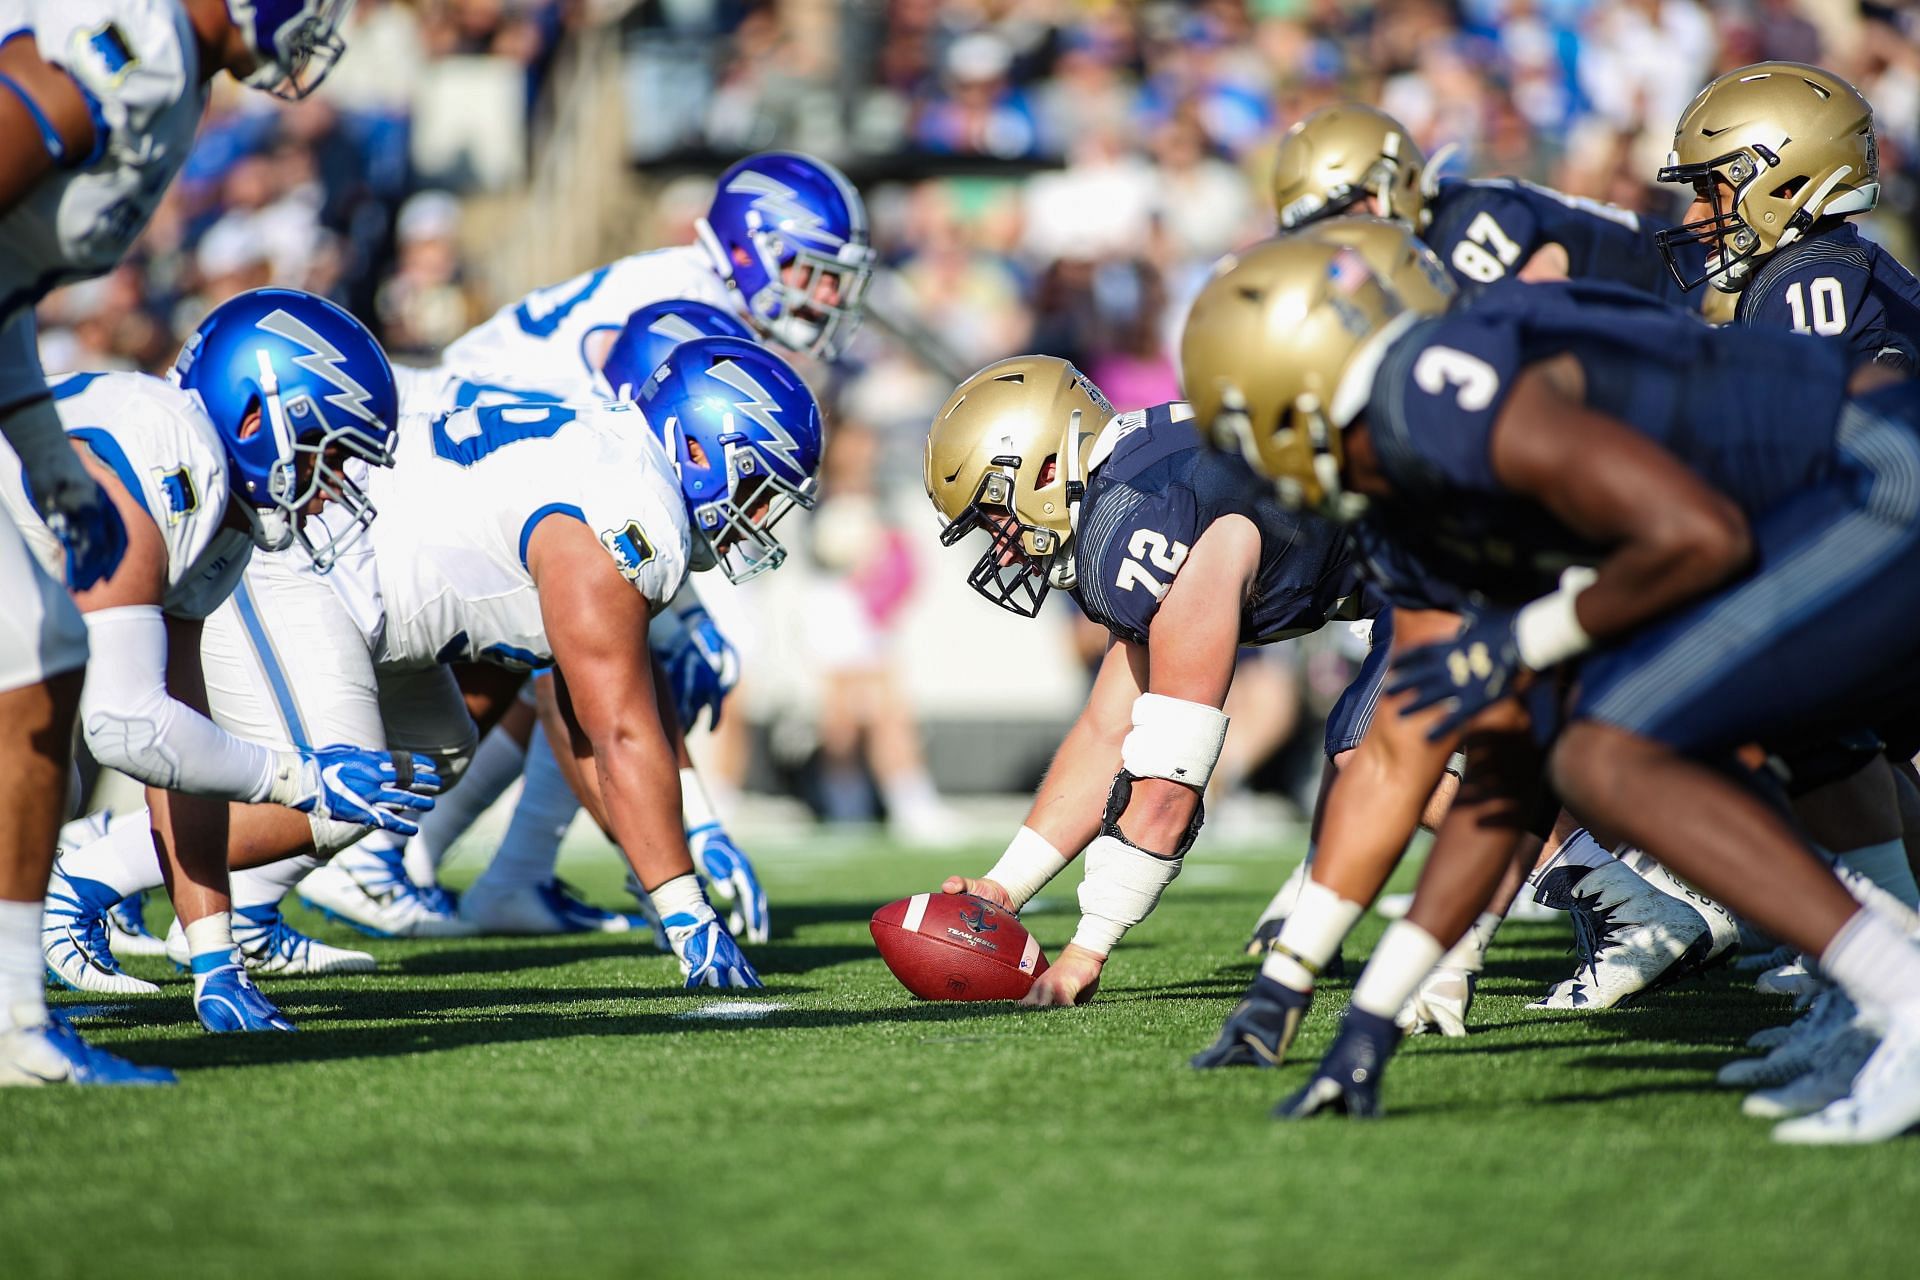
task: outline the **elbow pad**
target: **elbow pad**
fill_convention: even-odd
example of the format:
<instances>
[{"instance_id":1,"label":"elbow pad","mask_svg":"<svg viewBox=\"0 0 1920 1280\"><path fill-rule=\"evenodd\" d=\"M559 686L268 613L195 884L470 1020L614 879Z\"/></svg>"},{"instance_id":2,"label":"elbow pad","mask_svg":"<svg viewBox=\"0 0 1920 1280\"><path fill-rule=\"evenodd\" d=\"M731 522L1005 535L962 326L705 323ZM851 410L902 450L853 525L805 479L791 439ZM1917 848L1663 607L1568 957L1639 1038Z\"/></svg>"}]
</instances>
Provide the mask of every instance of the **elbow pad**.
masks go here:
<instances>
[{"instance_id":1,"label":"elbow pad","mask_svg":"<svg viewBox=\"0 0 1920 1280\"><path fill-rule=\"evenodd\" d=\"M264 799L273 778L274 754L268 747L231 736L204 716L172 698L166 689L167 639L165 622L157 605L138 605L106 609L85 615L93 655L81 700L81 721L88 748L99 761L153 787L196 795L253 802Z\"/></svg>"}]
</instances>

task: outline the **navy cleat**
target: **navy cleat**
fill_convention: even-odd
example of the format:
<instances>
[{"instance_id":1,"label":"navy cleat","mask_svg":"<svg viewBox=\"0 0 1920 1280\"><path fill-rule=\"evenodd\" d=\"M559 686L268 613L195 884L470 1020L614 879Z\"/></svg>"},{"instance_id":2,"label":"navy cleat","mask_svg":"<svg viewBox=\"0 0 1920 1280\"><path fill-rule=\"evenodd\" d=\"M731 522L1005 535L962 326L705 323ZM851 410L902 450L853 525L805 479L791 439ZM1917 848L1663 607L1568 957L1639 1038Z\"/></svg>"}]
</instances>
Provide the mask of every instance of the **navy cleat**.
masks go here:
<instances>
[{"instance_id":1,"label":"navy cleat","mask_svg":"<svg viewBox=\"0 0 1920 1280\"><path fill-rule=\"evenodd\" d=\"M87 1044L58 1012L48 1010L46 1021L34 1025L17 1026L0 1033L0 1086L32 1086L62 1083L86 1086L151 1086L177 1083L175 1074L167 1068L139 1066Z\"/></svg>"},{"instance_id":2,"label":"navy cleat","mask_svg":"<svg viewBox=\"0 0 1920 1280\"><path fill-rule=\"evenodd\" d=\"M244 1032L292 1032L298 1029L259 990L240 963L237 951L233 960L195 975L195 1011L206 1030L215 1033Z\"/></svg>"},{"instance_id":3,"label":"navy cleat","mask_svg":"<svg viewBox=\"0 0 1920 1280\"><path fill-rule=\"evenodd\" d=\"M1262 974L1257 976L1222 1028L1215 1042L1190 1060L1193 1067L1203 1069L1236 1066L1272 1067L1282 1065L1312 999L1312 992L1299 992Z\"/></svg>"},{"instance_id":4,"label":"navy cleat","mask_svg":"<svg viewBox=\"0 0 1920 1280\"><path fill-rule=\"evenodd\" d=\"M56 863L51 875L44 904L41 934L42 951L49 973L63 986L88 993L120 995L155 993L160 989L154 984L125 973L110 947L108 911L118 898L107 885L87 878L66 876Z\"/></svg>"},{"instance_id":5,"label":"navy cleat","mask_svg":"<svg viewBox=\"0 0 1920 1280\"><path fill-rule=\"evenodd\" d=\"M1392 1019L1350 1007L1344 1017L1338 1036L1307 1085L1275 1106L1275 1119L1298 1120L1323 1112L1345 1114L1354 1118L1375 1118L1381 1115L1380 1085L1386 1064L1396 1049L1402 1035Z\"/></svg>"},{"instance_id":6,"label":"navy cleat","mask_svg":"<svg viewBox=\"0 0 1920 1280\"><path fill-rule=\"evenodd\" d=\"M117 955L156 957L165 955L165 945L162 939L152 932L146 921L144 910L146 893L133 893L107 909L110 945Z\"/></svg>"}]
</instances>

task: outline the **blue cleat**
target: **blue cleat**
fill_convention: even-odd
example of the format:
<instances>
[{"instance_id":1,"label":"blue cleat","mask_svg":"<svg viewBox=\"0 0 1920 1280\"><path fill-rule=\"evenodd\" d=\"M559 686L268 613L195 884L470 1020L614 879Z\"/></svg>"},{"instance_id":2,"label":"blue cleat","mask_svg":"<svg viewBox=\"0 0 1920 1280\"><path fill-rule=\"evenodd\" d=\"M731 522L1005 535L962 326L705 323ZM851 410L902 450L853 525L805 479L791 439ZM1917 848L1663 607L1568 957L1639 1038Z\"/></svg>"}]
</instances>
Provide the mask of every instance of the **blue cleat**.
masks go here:
<instances>
[{"instance_id":1,"label":"blue cleat","mask_svg":"<svg viewBox=\"0 0 1920 1280\"><path fill-rule=\"evenodd\" d=\"M636 933L650 928L644 916L605 910L579 899L567 885L557 879L538 885L510 885L497 888L483 876L459 896L459 916L473 933L527 936L590 933Z\"/></svg>"},{"instance_id":2,"label":"blue cleat","mask_svg":"<svg viewBox=\"0 0 1920 1280\"><path fill-rule=\"evenodd\" d=\"M1402 1034L1393 1019L1370 1013L1350 1006L1344 1017L1339 1034L1306 1086L1277 1105L1273 1113L1276 1119L1298 1120L1326 1111L1356 1118L1376 1118L1382 1114L1380 1087L1385 1065L1397 1048Z\"/></svg>"},{"instance_id":3,"label":"blue cleat","mask_svg":"<svg viewBox=\"0 0 1920 1280\"><path fill-rule=\"evenodd\" d=\"M63 986L88 993L119 995L155 993L160 989L154 984L125 973L110 947L108 911L119 900L111 888L89 878L67 876L56 863L52 872L44 904L41 934L42 951L50 975Z\"/></svg>"},{"instance_id":4,"label":"blue cleat","mask_svg":"<svg viewBox=\"0 0 1920 1280\"><path fill-rule=\"evenodd\" d=\"M1215 1042L1190 1060L1193 1067L1203 1069L1236 1066L1274 1067L1282 1064L1313 997L1311 992L1301 993L1262 974L1257 976L1222 1028Z\"/></svg>"},{"instance_id":5,"label":"blue cleat","mask_svg":"<svg viewBox=\"0 0 1920 1280\"><path fill-rule=\"evenodd\" d=\"M703 922L688 914L678 914L664 918L665 931L685 975L685 987L691 990L705 987L759 990L763 985L752 965L740 950L738 944L717 917L710 917Z\"/></svg>"},{"instance_id":6,"label":"blue cleat","mask_svg":"<svg viewBox=\"0 0 1920 1280\"><path fill-rule=\"evenodd\" d=\"M304 877L296 888L301 900L314 910L370 936L385 938L409 937L416 938L467 936L475 931L460 919L454 899L436 886L418 886L407 873L403 846L362 843L342 852Z\"/></svg>"},{"instance_id":7,"label":"blue cleat","mask_svg":"<svg viewBox=\"0 0 1920 1280\"><path fill-rule=\"evenodd\" d=\"M87 1044L61 1015L49 1009L47 1020L39 1025L18 1027L0 1033L0 1087L63 1083L87 1086L148 1086L176 1084L176 1074L164 1067L142 1067Z\"/></svg>"},{"instance_id":8,"label":"blue cleat","mask_svg":"<svg viewBox=\"0 0 1920 1280\"><path fill-rule=\"evenodd\" d=\"M244 1032L292 1032L298 1029L257 988L243 967L236 951L232 959L195 975L195 1010L204 1028L213 1033Z\"/></svg>"}]
</instances>

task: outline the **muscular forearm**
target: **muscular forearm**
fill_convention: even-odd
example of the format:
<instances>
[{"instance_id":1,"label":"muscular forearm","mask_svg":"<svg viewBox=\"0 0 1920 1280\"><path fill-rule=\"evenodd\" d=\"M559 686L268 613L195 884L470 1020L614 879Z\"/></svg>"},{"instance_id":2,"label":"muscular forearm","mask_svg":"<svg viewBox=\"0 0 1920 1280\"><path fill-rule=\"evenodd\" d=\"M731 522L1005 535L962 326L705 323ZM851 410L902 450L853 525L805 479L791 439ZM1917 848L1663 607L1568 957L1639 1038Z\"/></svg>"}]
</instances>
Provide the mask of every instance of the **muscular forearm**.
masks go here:
<instances>
[{"instance_id":1,"label":"muscular forearm","mask_svg":"<svg viewBox=\"0 0 1920 1280\"><path fill-rule=\"evenodd\" d=\"M645 887L650 890L675 877L692 872L693 866L684 835L679 771L663 737L649 743L641 734L616 734L604 746L596 744L595 755L600 795L606 812L606 824Z\"/></svg>"},{"instance_id":2,"label":"muscular forearm","mask_svg":"<svg viewBox=\"0 0 1920 1280\"><path fill-rule=\"evenodd\" d=\"M1098 833L1108 794L1120 765L1120 745L1123 734L1106 733L1083 714L1064 739L1038 791L1024 825L1044 836L1066 859L1072 860Z\"/></svg>"}]
</instances>

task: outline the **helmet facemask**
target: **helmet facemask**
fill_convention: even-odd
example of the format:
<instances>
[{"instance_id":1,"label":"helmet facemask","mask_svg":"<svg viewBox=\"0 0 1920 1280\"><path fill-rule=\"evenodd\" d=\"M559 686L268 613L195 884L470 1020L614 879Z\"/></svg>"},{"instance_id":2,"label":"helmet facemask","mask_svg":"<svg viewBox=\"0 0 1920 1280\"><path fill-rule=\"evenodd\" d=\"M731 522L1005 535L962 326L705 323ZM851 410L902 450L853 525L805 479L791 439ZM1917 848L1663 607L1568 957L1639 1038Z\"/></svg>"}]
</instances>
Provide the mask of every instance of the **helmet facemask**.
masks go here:
<instances>
[{"instance_id":1,"label":"helmet facemask","mask_svg":"<svg viewBox=\"0 0 1920 1280\"><path fill-rule=\"evenodd\" d=\"M868 245L846 242L833 252L823 252L797 244L773 229L750 230L749 236L768 282L747 301L750 311L769 336L786 347L825 360L834 360L845 348L860 324L865 292L873 270L874 254ZM829 277L837 283L836 299L829 304L815 296L819 285ZM787 272L797 266L805 273L797 284L788 281Z\"/></svg>"},{"instance_id":2,"label":"helmet facemask","mask_svg":"<svg viewBox=\"0 0 1920 1280\"><path fill-rule=\"evenodd\" d=\"M301 18L285 23L272 37L271 53L259 38L257 5L241 2L230 6L235 20L242 28L249 44L262 59L260 66L244 78L245 84L287 101L302 100L319 87L345 50L345 42L339 30L355 0L318 0Z\"/></svg>"},{"instance_id":3,"label":"helmet facemask","mask_svg":"<svg viewBox=\"0 0 1920 1280\"><path fill-rule=\"evenodd\" d=\"M689 507L698 568L718 566L732 583L739 584L780 566L789 553L772 532L776 524L795 508L811 510L817 502L817 477L809 476L797 486L765 463L756 447L741 440L722 440L726 481L725 496Z\"/></svg>"},{"instance_id":4,"label":"helmet facemask","mask_svg":"<svg viewBox=\"0 0 1920 1280\"><path fill-rule=\"evenodd\" d=\"M365 432L356 424L330 425L320 406L304 390L283 397L268 357L260 352L261 425L273 435L276 453L267 484L270 507L257 511L252 527L256 544L267 550L281 550L296 539L312 560L316 572L325 574L366 531L378 514L362 485L341 466L341 455L374 466L392 465L392 446L370 446ZM329 506L311 520L326 535L318 541L309 531L306 510L317 498L324 498Z\"/></svg>"},{"instance_id":5,"label":"helmet facemask","mask_svg":"<svg viewBox=\"0 0 1920 1280\"><path fill-rule=\"evenodd\" d=\"M1762 168L1747 152L1741 151L1698 164L1684 165L1674 162L1659 171L1658 182L1690 185L1697 201L1709 205L1711 215L1656 232L1656 241L1673 276L1684 292L1709 282L1721 292L1738 293L1750 280L1754 265L1763 254L1760 236L1737 211L1745 188L1762 176ZM1689 279L1675 249L1698 244L1706 249L1705 271Z\"/></svg>"},{"instance_id":6,"label":"helmet facemask","mask_svg":"<svg viewBox=\"0 0 1920 1280\"><path fill-rule=\"evenodd\" d=\"M991 458L972 501L943 528L940 537L943 546L953 546L975 529L984 529L989 534L989 545L967 576L968 585L994 604L1021 617L1035 617L1051 588L1071 589L1075 581L1071 532L1065 535L1045 525L1027 523L1020 518L1017 497L1018 476L1024 460L1010 455ZM1085 482L1078 475L1079 448L1064 450L1070 472L1066 484L1069 532L1075 526ZM1075 440L1075 429L1070 429L1067 440ZM1058 456L1048 461L1060 465Z\"/></svg>"}]
</instances>

